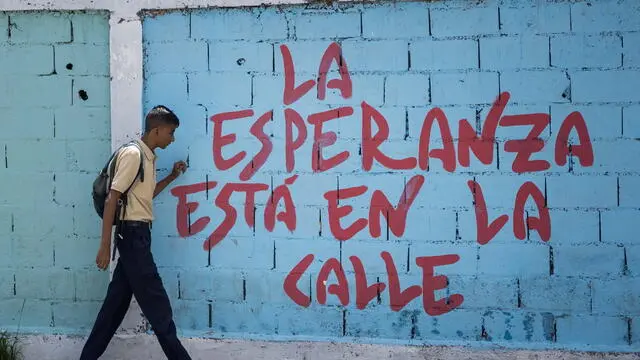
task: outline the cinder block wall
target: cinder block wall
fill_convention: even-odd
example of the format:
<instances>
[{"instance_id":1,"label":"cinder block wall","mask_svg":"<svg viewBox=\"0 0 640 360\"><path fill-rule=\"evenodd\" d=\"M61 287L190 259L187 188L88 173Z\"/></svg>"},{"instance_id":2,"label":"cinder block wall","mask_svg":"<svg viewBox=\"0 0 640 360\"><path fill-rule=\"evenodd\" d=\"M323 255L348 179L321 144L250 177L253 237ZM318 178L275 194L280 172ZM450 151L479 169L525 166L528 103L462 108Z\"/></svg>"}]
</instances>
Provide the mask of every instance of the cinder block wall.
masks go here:
<instances>
[{"instance_id":1,"label":"cinder block wall","mask_svg":"<svg viewBox=\"0 0 640 360\"><path fill-rule=\"evenodd\" d=\"M91 325L107 286L109 276L96 270L94 263L99 240L99 226L90 197L91 182L98 169L106 160L110 152L108 14L101 12L7 12L0 15L0 159L0 244L0 327L4 329L45 332L77 332Z\"/></svg>"},{"instance_id":2,"label":"cinder block wall","mask_svg":"<svg viewBox=\"0 0 640 360\"><path fill-rule=\"evenodd\" d=\"M145 109L160 103L174 108L183 121L173 147L160 153L161 167L168 168L174 160L187 159L191 169L170 191L158 198L153 246L171 296L179 326L185 333L248 337L264 336L395 341L402 343L491 343L509 346L637 350L640 337L639 241L632 230L640 218L638 190L640 111L640 9L635 1L477 2L435 1L431 2L288 6L147 13L143 19Z\"/></svg>"}]
</instances>

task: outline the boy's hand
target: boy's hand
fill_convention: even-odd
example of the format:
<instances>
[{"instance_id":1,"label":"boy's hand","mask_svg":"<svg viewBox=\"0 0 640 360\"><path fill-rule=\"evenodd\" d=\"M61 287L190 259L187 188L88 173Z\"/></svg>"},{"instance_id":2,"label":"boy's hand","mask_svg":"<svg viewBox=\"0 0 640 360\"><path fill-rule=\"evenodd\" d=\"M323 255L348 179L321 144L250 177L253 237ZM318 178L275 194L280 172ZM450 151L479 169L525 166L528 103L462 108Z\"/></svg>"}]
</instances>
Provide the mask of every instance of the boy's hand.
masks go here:
<instances>
[{"instance_id":1,"label":"boy's hand","mask_svg":"<svg viewBox=\"0 0 640 360\"><path fill-rule=\"evenodd\" d=\"M103 243L100 247L96 258L96 263L99 269L104 270L107 268L110 262L110 246Z\"/></svg>"},{"instance_id":2,"label":"boy's hand","mask_svg":"<svg viewBox=\"0 0 640 360\"><path fill-rule=\"evenodd\" d=\"M175 163L174 164L171 174L172 178L176 178L180 175L185 172L187 168L187 164L183 161L179 161Z\"/></svg>"}]
</instances>

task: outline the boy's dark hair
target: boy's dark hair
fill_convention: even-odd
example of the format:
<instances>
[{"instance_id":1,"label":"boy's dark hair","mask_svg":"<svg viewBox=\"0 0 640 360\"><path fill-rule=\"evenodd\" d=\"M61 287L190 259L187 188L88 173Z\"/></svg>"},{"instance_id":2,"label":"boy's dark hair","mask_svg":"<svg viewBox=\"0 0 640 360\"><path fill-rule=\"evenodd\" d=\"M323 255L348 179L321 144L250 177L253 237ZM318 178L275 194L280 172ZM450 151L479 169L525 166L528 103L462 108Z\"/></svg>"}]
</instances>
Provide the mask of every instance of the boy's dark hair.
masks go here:
<instances>
[{"instance_id":1,"label":"boy's dark hair","mask_svg":"<svg viewBox=\"0 0 640 360\"><path fill-rule=\"evenodd\" d=\"M157 105L150 110L146 116L145 121L145 133L147 133L153 129L163 124L170 124L174 125L179 126L179 120L177 116L167 107L162 105Z\"/></svg>"}]
</instances>

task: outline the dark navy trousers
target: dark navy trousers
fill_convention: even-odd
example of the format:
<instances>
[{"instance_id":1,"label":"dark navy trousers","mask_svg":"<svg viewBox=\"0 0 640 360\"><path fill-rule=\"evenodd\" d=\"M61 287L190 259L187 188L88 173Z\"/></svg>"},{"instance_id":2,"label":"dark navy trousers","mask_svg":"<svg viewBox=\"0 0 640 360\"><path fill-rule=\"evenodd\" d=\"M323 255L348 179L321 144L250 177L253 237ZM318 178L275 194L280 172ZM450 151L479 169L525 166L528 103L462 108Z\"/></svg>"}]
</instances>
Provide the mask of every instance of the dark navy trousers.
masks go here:
<instances>
[{"instance_id":1,"label":"dark navy trousers","mask_svg":"<svg viewBox=\"0 0 640 360\"><path fill-rule=\"evenodd\" d=\"M165 354L169 360L180 360L191 359L178 338L169 299L157 270L151 251L151 235L149 225L142 222L124 222L120 233L123 237L116 242L120 257L107 291L103 304L98 314L91 333L86 342L79 360L96 360L104 353L110 341L121 324L134 294L143 313L148 320Z\"/></svg>"}]
</instances>

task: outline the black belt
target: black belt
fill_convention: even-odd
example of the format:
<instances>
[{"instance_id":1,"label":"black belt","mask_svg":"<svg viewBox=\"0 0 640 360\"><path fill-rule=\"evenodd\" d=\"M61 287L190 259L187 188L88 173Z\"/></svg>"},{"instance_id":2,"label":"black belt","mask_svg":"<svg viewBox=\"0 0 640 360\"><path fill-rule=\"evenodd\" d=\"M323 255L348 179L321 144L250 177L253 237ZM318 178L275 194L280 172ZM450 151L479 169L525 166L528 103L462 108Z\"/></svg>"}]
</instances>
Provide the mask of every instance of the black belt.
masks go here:
<instances>
[{"instance_id":1,"label":"black belt","mask_svg":"<svg viewBox=\"0 0 640 360\"><path fill-rule=\"evenodd\" d=\"M139 227L152 228L152 222L148 221L127 220L122 220L122 225L126 227Z\"/></svg>"}]
</instances>

